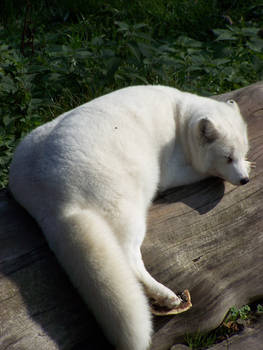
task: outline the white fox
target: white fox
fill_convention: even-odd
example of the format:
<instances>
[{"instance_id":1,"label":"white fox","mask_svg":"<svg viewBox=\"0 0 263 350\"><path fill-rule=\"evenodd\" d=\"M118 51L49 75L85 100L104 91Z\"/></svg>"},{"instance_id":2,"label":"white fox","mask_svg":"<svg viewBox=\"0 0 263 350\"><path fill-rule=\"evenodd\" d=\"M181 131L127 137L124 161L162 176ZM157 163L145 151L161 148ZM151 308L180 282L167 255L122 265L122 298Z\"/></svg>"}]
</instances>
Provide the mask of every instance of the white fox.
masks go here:
<instances>
[{"instance_id":1,"label":"white fox","mask_svg":"<svg viewBox=\"0 0 263 350\"><path fill-rule=\"evenodd\" d=\"M51 248L101 325L109 339L119 350L146 350L150 347L152 329L151 314L146 295L167 308L172 308L180 303L181 299L172 291L155 280L145 269L140 250L146 231L146 221L147 211L156 192L173 187L192 183L210 176L219 176L235 185L246 184L249 180L249 162L245 161L248 148L247 128L236 103L232 100L225 103L183 92L173 88L161 86L136 86L119 90L96 99L62 115L32 132L21 142L16 151L10 169L10 188L15 198L37 221L42 229Z\"/></svg>"}]
</instances>

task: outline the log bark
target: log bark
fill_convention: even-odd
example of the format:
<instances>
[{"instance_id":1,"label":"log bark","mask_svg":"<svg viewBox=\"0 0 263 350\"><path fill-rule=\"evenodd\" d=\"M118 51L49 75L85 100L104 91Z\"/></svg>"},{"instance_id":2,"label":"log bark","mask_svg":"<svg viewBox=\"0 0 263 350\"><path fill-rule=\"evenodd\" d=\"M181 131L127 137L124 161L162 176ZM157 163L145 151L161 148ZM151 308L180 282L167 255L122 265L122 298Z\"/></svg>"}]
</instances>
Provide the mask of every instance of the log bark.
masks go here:
<instances>
[{"instance_id":1,"label":"log bark","mask_svg":"<svg viewBox=\"0 0 263 350\"><path fill-rule=\"evenodd\" d=\"M190 311L173 317L154 317L155 331L151 350L167 350L187 333L212 329L220 323L228 309L234 305L240 306L263 297L263 219L261 209L263 198L262 174L263 168L263 81L249 86L214 98L221 100L235 99L248 123L250 143L249 161L256 161L257 167L252 170L250 183L245 186L236 187L216 179L209 179L200 183L171 190L161 195L154 203L149 213L148 232L143 247L143 253L145 264L153 276L175 291L190 290L193 306ZM57 349L72 350L111 348L93 318L59 266L54 256L50 251L35 222L5 191L0 191L0 350L9 349L29 350L38 349L53 350Z\"/></svg>"}]
</instances>

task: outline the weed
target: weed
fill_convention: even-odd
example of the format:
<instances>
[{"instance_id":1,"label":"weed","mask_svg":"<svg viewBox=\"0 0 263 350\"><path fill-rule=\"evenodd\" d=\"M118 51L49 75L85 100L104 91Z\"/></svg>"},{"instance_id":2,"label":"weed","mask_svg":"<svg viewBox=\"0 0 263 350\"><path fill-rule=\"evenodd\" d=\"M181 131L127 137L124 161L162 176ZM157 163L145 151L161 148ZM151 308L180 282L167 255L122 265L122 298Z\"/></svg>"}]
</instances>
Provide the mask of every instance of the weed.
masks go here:
<instances>
[{"instance_id":1,"label":"weed","mask_svg":"<svg viewBox=\"0 0 263 350\"><path fill-rule=\"evenodd\" d=\"M245 305L239 309L236 307L235 306L230 309L228 314L224 322L227 324L227 323L232 321L233 322L237 321L239 319L243 320L247 320L249 317L251 313L251 309L249 305Z\"/></svg>"},{"instance_id":2,"label":"weed","mask_svg":"<svg viewBox=\"0 0 263 350\"><path fill-rule=\"evenodd\" d=\"M202 333L198 332L196 333L190 336L190 334L185 336L185 340L190 349L204 349L208 347L213 345L215 342L217 337L216 333Z\"/></svg>"},{"instance_id":3,"label":"weed","mask_svg":"<svg viewBox=\"0 0 263 350\"><path fill-rule=\"evenodd\" d=\"M238 309L236 306L230 308L224 320L220 326L213 330L205 333L198 332L193 334L187 334L185 337L185 342L191 349L195 350L199 350L208 348L214 344L222 341L239 332L243 330L244 326L242 321L250 322L255 319L255 315L263 313L263 307L261 304L251 305L245 305Z\"/></svg>"}]
</instances>

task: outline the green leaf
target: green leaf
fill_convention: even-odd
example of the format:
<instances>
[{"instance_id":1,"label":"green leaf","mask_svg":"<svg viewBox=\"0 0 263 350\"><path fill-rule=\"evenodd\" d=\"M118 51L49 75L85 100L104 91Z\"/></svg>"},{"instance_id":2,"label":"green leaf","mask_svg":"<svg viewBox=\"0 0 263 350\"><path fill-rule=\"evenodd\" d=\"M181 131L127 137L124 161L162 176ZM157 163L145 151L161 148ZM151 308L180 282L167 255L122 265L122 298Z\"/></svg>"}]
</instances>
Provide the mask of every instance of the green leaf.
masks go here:
<instances>
[{"instance_id":1,"label":"green leaf","mask_svg":"<svg viewBox=\"0 0 263 350\"><path fill-rule=\"evenodd\" d=\"M193 65L191 66L186 70L189 72L200 71L204 70L204 67L200 66Z\"/></svg>"},{"instance_id":2,"label":"green leaf","mask_svg":"<svg viewBox=\"0 0 263 350\"><path fill-rule=\"evenodd\" d=\"M205 65L207 61L207 58L201 55L202 54L196 55L196 54L191 57L193 65L194 64L200 65L203 64Z\"/></svg>"},{"instance_id":3,"label":"green leaf","mask_svg":"<svg viewBox=\"0 0 263 350\"><path fill-rule=\"evenodd\" d=\"M203 45L203 43L199 41L198 41L186 36L180 36L177 40L177 42L178 44L188 48L201 48Z\"/></svg>"},{"instance_id":4,"label":"green leaf","mask_svg":"<svg viewBox=\"0 0 263 350\"><path fill-rule=\"evenodd\" d=\"M152 56L156 51L154 47L150 45L148 45L144 43L138 42L137 45L140 52L144 57L152 57Z\"/></svg>"},{"instance_id":5,"label":"green leaf","mask_svg":"<svg viewBox=\"0 0 263 350\"><path fill-rule=\"evenodd\" d=\"M231 62L231 60L226 58L217 58L219 59L214 59L213 62L213 64L217 66L221 65L225 65L227 63Z\"/></svg>"},{"instance_id":6,"label":"green leaf","mask_svg":"<svg viewBox=\"0 0 263 350\"><path fill-rule=\"evenodd\" d=\"M259 53L263 52L263 40L259 38L253 38L250 42L249 39L246 43L247 47L253 51L255 52L259 52Z\"/></svg>"},{"instance_id":7,"label":"green leaf","mask_svg":"<svg viewBox=\"0 0 263 350\"><path fill-rule=\"evenodd\" d=\"M78 49L76 52L76 57L80 59L84 59L88 58L92 56L92 53L89 51L85 49Z\"/></svg>"},{"instance_id":8,"label":"green leaf","mask_svg":"<svg viewBox=\"0 0 263 350\"><path fill-rule=\"evenodd\" d=\"M32 64L34 65L30 65L29 68L29 73L32 74L37 73L44 72L48 70L48 67L44 66L40 64Z\"/></svg>"},{"instance_id":9,"label":"green leaf","mask_svg":"<svg viewBox=\"0 0 263 350\"><path fill-rule=\"evenodd\" d=\"M144 39L142 40L148 42L153 42L153 41L152 37L148 34L140 32L135 32L134 34L133 32L133 37L140 39Z\"/></svg>"},{"instance_id":10,"label":"green leaf","mask_svg":"<svg viewBox=\"0 0 263 350\"><path fill-rule=\"evenodd\" d=\"M132 42L134 43L127 43L127 45L132 55L136 58L138 62L141 62L141 55L136 42Z\"/></svg>"},{"instance_id":11,"label":"green leaf","mask_svg":"<svg viewBox=\"0 0 263 350\"><path fill-rule=\"evenodd\" d=\"M139 29L143 28L148 27L148 25L144 23L139 23L134 25L134 29Z\"/></svg>"},{"instance_id":12,"label":"green leaf","mask_svg":"<svg viewBox=\"0 0 263 350\"><path fill-rule=\"evenodd\" d=\"M110 77L114 75L117 70L119 66L121 61L120 58L116 57L114 57L110 59L107 62L108 71L107 72L107 76Z\"/></svg>"},{"instance_id":13,"label":"green leaf","mask_svg":"<svg viewBox=\"0 0 263 350\"><path fill-rule=\"evenodd\" d=\"M118 21L113 22L120 28L116 31L128 31L129 29L129 25L127 23Z\"/></svg>"},{"instance_id":14,"label":"green leaf","mask_svg":"<svg viewBox=\"0 0 263 350\"><path fill-rule=\"evenodd\" d=\"M257 34L260 28L250 27L243 27L245 28L241 28L241 32L243 35L250 36L257 36Z\"/></svg>"},{"instance_id":15,"label":"green leaf","mask_svg":"<svg viewBox=\"0 0 263 350\"><path fill-rule=\"evenodd\" d=\"M145 84L149 84L148 80L144 77L136 73L128 72L130 73L128 73L125 75L134 81L138 80L139 81L143 82Z\"/></svg>"},{"instance_id":16,"label":"green leaf","mask_svg":"<svg viewBox=\"0 0 263 350\"><path fill-rule=\"evenodd\" d=\"M8 126L12 121L12 118L11 120L10 116L5 115L2 120L3 120L3 122L4 126Z\"/></svg>"},{"instance_id":17,"label":"green leaf","mask_svg":"<svg viewBox=\"0 0 263 350\"><path fill-rule=\"evenodd\" d=\"M7 93L11 92L15 92L17 89L15 82L8 76L4 76L1 80L0 89L7 92Z\"/></svg>"},{"instance_id":18,"label":"green leaf","mask_svg":"<svg viewBox=\"0 0 263 350\"><path fill-rule=\"evenodd\" d=\"M115 56L115 52L112 50L108 48L104 48L106 49L103 49L102 53L102 57L107 59L110 58L114 57Z\"/></svg>"},{"instance_id":19,"label":"green leaf","mask_svg":"<svg viewBox=\"0 0 263 350\"><path fill-rule=\"evenodd\" d=\"M224 29L215 29L214 28L213 33L217 36L216 41L229 40L236 40L236 36L235 33L232 32L228 30Z\"/></svg>"}]
</instances>

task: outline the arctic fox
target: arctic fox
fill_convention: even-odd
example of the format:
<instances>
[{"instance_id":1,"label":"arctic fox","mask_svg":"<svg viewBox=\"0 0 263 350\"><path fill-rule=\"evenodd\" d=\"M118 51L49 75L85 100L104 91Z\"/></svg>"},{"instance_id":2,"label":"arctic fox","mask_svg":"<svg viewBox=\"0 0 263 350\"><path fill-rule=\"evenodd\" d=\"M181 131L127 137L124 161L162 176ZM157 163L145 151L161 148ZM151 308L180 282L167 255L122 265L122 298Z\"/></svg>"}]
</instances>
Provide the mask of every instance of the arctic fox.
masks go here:
<instances>
[{"instance_id":1,"label":"arctic fox","mask_svg":"<svg viewBox=\"0 0 263 350\"><path fill-rule=\"evenodd\" d=\"M147 271L142 260L140 249L146 232L146 221L147 211L156 192L198 181L210 176L217 176L235 185L243 185L249 181L249 162L245 161L248 148L247 128L235 101L220 102L163 86L136 86L122 89L95 99L64 114L31 132L17 147L10 169L10 188L15 198L37 221L42 229L51 248L101 325L105 333L118 350L147 350L150 345L152 329L151 314L147 296L168 309L180 304L181 300L175 293L155 280Z\"/></svg>"}]
</instances>

